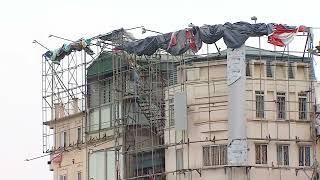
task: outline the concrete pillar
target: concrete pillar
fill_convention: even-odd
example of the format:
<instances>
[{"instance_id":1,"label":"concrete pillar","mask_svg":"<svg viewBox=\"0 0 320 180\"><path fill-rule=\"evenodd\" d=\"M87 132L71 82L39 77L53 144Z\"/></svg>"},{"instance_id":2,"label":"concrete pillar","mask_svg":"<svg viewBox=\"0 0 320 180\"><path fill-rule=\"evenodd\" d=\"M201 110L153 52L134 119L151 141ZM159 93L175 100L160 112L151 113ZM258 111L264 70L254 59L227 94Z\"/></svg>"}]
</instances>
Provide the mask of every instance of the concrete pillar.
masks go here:
<instances>
[{"instance_id":1,"label":"concrete pillar","mask_svg":"<svg viewBox=\"0 0 320 180\"><path fill-rule=\"evenodd\" d=\"M243 166L247 165L247 152L248 148L247 141L246 129L245 106L245 90L246 76L245 72L246 68L245 63L245 46L243 45L242 47L235 49L227 49L227 78L229 95L228 108L228 115L229 135L228 139L229 143L228 150L228 165L233 166Z\"/></svg>"}]
</instances>

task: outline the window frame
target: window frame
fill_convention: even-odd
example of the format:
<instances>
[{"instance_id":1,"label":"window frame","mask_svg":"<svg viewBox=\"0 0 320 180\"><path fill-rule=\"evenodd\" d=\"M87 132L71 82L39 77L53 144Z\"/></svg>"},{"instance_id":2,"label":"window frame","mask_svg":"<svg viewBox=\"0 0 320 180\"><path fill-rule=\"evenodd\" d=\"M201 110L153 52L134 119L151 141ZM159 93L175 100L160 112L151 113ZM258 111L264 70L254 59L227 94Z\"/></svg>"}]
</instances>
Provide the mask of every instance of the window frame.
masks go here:
<instances>
[{"instance_id":1,"label":"window frame","mask_svg":"<svg viewBox=\"0 0 320 180\"><path fill-rule=\"evenodd\" d=\"M255 144L255 164L264 165L268 164L268 144L262 143L258 143L260 144ZM264 149L266 149L265 153L265 157L264 159L263 156L264 154L263 149L264 145L266 148ZM257 157L257 150L260 150L259 151L259 157ZM256 148L258 147L258 149ZM265 162L264 161L265 158Z\"/></svg>"},{"instance_id":2,"label":"window frame","mask_svg":"<svg viewBox=\"0 0 320 180\"><path fill-rule=\"evenodd\" d=\"M310 167L312 163L312 146L310 145L302 145L298 147L298 163L299 167ZM306 148L309 152L308 156L309 155L308 159L306 158L307 154ZM301 155L301 150L303 150L302 153ZM302 154L302 158L301 156Z\"/></svg>"},{"instance_id":3,"label":"window frame","mask_svg":"<svg viewBox=\"0 0 320 180\"><path fill-rule=\"evenodd\" d=\"M276 100L277 106L276 105L277 115L277 119L285 120L286 118L286 107L287 109L286 102L286 93L284 92L277 92Z\"/></svg>"},{"instance_id":4,"label":"window frame","mask_svg":"<svg viewBox=\"0 0 320 180\"><path fill-rule=\"evenodd\" d=\"M246 76L248 77L252 77L251 66L251 65L250 61L246 61Z\"/></svg>"},{"instance_id":5,"label":"window frame","mask_svg":"<svg viewBox=\"0 0 320 180\"><path fill-rule=\"evenodd\" d=\"M67 132L66 130L62 130L60 133L60 147L67 147L68 143Z\"/></svg>"},{"instance_id":6,"label":"window frame","mask_svg":"<svg viewBox=\"0 0 320 180\"><path fill-rule=\"evenodd\" d=\"M256 118L264 119L265 117L265 106L264 91L255 91L256 108ZM259 111L258 109L259 107Z\"/></svg>"},{"instance_id":7,"label":"window frame","mask_svg":"<svg viewBox=\"0 0 320 180\"><path fill-rule=\"evenodd\" d=\"M79 125L79 127L77 127L77 142L78 144L82 143L82 129Z\"/></svg>"},{"instance_id":8,"label":"window frame","mask_svg":"<svg viewBox=\"0 0 320 180\"><path fill-rule=\"evenodd\" d=\"M289 166L290 162L290 145L288 144L277 144L277 164L280 166ZM287 148L287 152L285 155L285 148Z\"/></svg>"},{"instance_id":9,"label":"window frame","mask_svg":"<svg viewBox=\"0 0 320 180\"><path fill-rule=\"evenodd\" d=\"M307 113L308 115L308 108L307 106L308 102L307 101L307 97L306 93L299 93L298 96L298 115L299 120L307 120L308 118ZM303 105L299 104L301 103L305 104Z\"/></svg>"},{"instance_id":10,"label":"window frame","mask_svg":"<svg viewBox=\"0 0 320 180\"><path fill-rule=\"evenodd\" d=\"M202 146L202 155L203 161L202 159L202 164L204 167L219 166L223 166L228 164L227 155L227 145L225 144L217 144L213 145L208 145ZM208 157L205 157L205 153L204 149L207 148L208 148ZM216 149L218 151L215 151L219 154L215 155L213 154ZM208 161L205 161L206 160Z\"/></svg>"}]
</instances>

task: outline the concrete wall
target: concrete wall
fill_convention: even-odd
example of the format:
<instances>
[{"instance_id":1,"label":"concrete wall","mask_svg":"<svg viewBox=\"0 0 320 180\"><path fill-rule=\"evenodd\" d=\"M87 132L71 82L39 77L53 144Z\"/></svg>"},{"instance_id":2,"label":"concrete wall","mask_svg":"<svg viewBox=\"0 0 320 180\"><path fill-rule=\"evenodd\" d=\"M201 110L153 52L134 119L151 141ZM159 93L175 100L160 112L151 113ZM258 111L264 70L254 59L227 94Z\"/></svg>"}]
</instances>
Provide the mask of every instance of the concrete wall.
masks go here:
<instances>
[{"instance_id":1,"label":"concrete wall","mask_svg":"<svg viewBox=\"0 0 320 180\"><path fill-rule=\"evenodd\" d=\"M317 147L312 144L311 131L311 120L310 116L304 120L299 120L298 115L298 93L310 90L309 74L309 70L304 63L293 63L293 67L294 79L288 79L287 67L288 65L284 62L271 61L272 67L273 77L266 77L266 62L262 60L260 71L260 61L256 60L250 60L251 77L247 77L246 84L246 112L248 147L248 166L244 167L230 167L226 165L210 166L203 166L203 153L202 147L206 145L223 144L228 144L228 99L226 79L226 60L210 62L209 75L207 62L199 62L187 66L186 75L187 82L184 88L187 93L188 115L188 129L185 131L177 131L167 123L167 129L165 132L165 143L170 146L166 149L166 171L168 180L175 179L229 179L307 179L312 173L311 167L303 167L299 166L298 159L299 146L304 145L311 145L311 165L313 160L313 151ZM277 91L286 93L286 118L282 120L277 119L276 102ZM277 144L289 144L289 166L280 166L277 162ZM267 164L260 165L255 163L255 144L267 144ZM256 117L255 91L264 91L264 97L265 116L261 119ZM184 167L182 171L176 171L176 149L183 148L183 163ZM183 89L179 84L167 91L167 99L172 98L175 92L179 92ZM314 101L310 94L307 102ZM307 112L312 112L311 102ZM210 79L209 88L208 87L208 75ZM208 94L210 88L210 103ZM180 142L179 146L172 144ZM180 82L183 81L180 75Z\"/></svg>"}]
</instances>

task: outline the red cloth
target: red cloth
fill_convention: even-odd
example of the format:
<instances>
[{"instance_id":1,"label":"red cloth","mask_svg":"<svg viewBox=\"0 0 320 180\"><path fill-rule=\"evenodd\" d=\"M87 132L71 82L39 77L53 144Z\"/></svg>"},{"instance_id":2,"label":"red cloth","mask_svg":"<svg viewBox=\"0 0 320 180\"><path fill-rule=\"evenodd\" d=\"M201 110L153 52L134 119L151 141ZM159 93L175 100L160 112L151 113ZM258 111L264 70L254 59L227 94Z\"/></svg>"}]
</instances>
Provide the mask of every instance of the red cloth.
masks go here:
<instances>
[{"instance_id":1,"label":"red cloth","mask_svg":"<svg viewBox=\"0 0 320 180\"><path fill-rule=\"evenodd\" d=\"M268 38L268 42L274 45L283 47L284 46L285 46L292 42L292 41L298 32L304 32L306 31L306 27L304 26L300 26L296 28L293 28L285 26L281 24L277 24L279 25L276 25L274 31Z\"/></svg>"},{"instance_id":2,"label":"red cloth","mask_svg":"<svg viewBox=\"0 0 320 180\"><path fill-rule=\"evenodd\" d=\"M56 164L60 164L62 161L62 153L58 153L60 154L54 154L52 157L51 162Z\"/></svg>"}]
</instances>

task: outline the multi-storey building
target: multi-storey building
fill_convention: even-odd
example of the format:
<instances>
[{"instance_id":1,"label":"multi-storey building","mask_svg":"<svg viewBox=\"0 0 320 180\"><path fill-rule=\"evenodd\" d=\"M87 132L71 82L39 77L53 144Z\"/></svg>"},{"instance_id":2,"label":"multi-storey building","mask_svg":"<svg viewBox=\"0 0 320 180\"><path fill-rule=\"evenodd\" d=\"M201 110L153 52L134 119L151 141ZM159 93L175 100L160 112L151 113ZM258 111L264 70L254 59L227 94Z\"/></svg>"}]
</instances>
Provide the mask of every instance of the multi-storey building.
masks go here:
<instances>
[{"instance_id":1,"label":"multi-storey building","mask_svg":"<svg viewBox=\"0 0 320 180\"><path fill-rule=\"evenodd\" d=\"M246 135L244 139L247 144L245 164L232 165L228 156L230 149L230 91L227 80L227 51L201 56L187 56L182 59L166 56L138 59L129 55L125 57L104 52L87 68L86 79L86 111L77 111L76 105L73 113L66 115L62 114L64 106L60 104L55 105L55 119L44 123L54 130L54 143L53 154L50 161L55 180L80 179L96 180L125 179L242 179L310 179L316 172L318 148L316 144L314 105L314 85L313 66L310 58L291 55L246 46L245 60L246 64L245 91L241 92L245 100L244 106L237 107L245 112L243 123Z\"/></svg>"}]
</instances>

